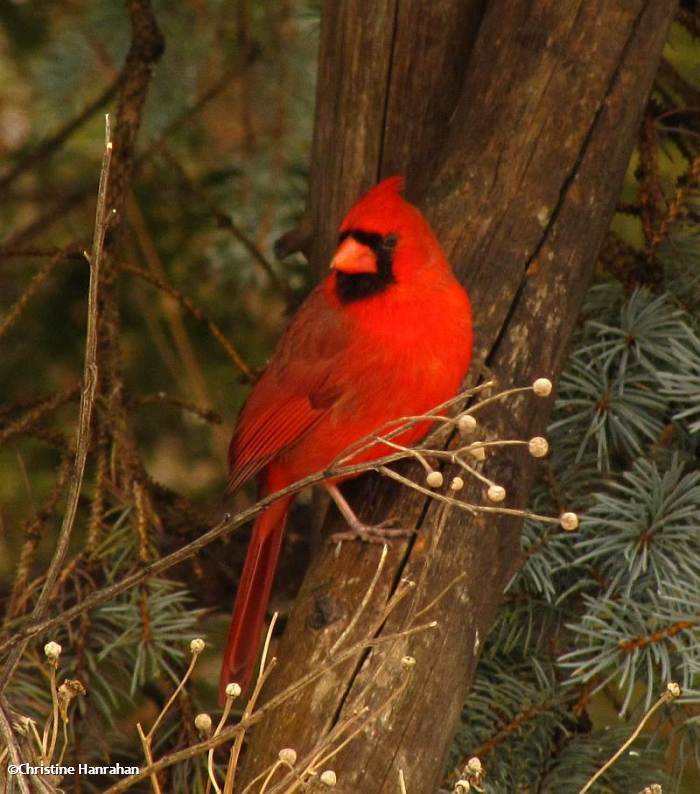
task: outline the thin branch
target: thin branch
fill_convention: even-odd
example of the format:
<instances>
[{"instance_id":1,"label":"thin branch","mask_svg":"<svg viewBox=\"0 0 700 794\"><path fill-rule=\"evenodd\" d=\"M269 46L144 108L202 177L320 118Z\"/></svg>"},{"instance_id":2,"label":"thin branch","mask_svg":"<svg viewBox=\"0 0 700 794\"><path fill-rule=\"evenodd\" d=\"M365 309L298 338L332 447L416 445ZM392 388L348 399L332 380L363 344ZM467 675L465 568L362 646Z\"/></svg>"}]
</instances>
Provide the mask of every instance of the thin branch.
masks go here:
<instances>
[{"instance_id":1,"label":"thin branch","mask_svg":"<svg viewBox=\"0 0 700 794\"><path fill-rule=\"evenodd\" d=\"M41 507L32 519L25 522L23 534L24 539L15 568L15 575L6 609L5 621L22 614L31 596L32 590L29 585L30 576L45 526L47 522L53 515L63 495L66 482L70 473L73 455L64 454L58 470L58 474L49 494Z\"/></svg>"},{"instance_id":2,"label":"thin branch","mask_svg":"<svg viewBox=\"0 0 700 794\"><path fill-rule=\"evenodd\" d=\"M59 130L36 147L11 168L0 179L0 197L4 192L14 180L26 171L34 168L50 156L78 129L114 97L124 78L124 72L121 72L103 91L99 96L87 105L79 114L69 121Z\"/></svg>"},{"instance_id":3,"label":"thin branch","mask_svg":"<svg viewBox=\"0 0 700 794\"><path fill-rule=\"evenodd\" d=\"M194 116L198 113L223 90L230 87L233 81L241 77L245 72L258 58L260 51L256 45L245 49L235 61L226 69L206 88L202 92L189 107L185 108L173 121L168 124L156 138L147 145L137 158L137 168L146 160L150 158L159 151L165 141L169 140L174 132L184 125Z\"/></svg>"},{"instance_id":4,"label":"thin branch","mask_svg":"<svg viewBox=\"0 0 700 794\"><path fill-rule=\"evenodd\" d=\"M144 733L141 724L137 723L137 729L148 767L153 765L153 758L150 744L150 740ZM151 784L154 794L162 794L157 775L155 772L150 776Z\"/></svg>"},{"instance_id":5,"label":"thin branch","mask_svg":"<svg viewBox=\"0 0 700 794\"><path fill-rule=\"evenodd\" d=\"M436 628L438 624L433 621L407 630L376 638L364 639L356 643L320 668L304 675L280 693L266 702L246 719L201 742L165 756L132 776L125 778L103 792L103 794L115 794L129 789L134 785L155 773L181 762L200 755L229 741L242 731L259 722L265 714L277 708L294 696L301 690L339 665L366 649L382 646L408 636L412 636Z\"/></svg>"},{"instance_id":6,"label":"thin branch","mask_svg":"<svg viewBox=\"0 0 700 794\"><path fill-rule=\"evenodd\" d=\"M638 725L631 735L616 752L588 781L580 790L577 794L584 794L591 789L593 785L620 757L635 740L639 735L645 725L654 713L663 705L672 701L680 695L680 687L671 681L664 692L656 702L645 714L640 721Z\"/></svg>"},{"instance_id":7,"label":"thin branch","mask_svg":"<svg viewBox=\"0 0 700 794\"><path fill-rule=\"evenodd\" d=\"M187 382L188 391L201 403L210 403L207 384L198 358L182 317L181 304L169 297L161 296L161 306L180 360ZM138 246L150 272L165 283L169 283L162 260L138 201L132 190L126 206L129 223L134 233ZM181 375L176 379L181 381Z\"/></svg>"},{"instance_id":8,"label":"thin branch","mask_svg":"<svg viewBox=\"0 0 700 794\"><path fill-rule=\"evenodd\" d=\"M276 289L282 293L288 303L293 299L293 295L289 287L278 275L270 262L251 238L240 228L231 215L223 211L211 201L206 193L200 188L173 154L165 145L162 149L162 154L168 162L179 173L181 182L197 201L205 206L216 222L219 228L229 231L234 238L250 255L253 260L260 266Z\"/></svg>"},{"instance_id":9,"label":"thin branch","mask_svg":"<svg viewBox=\"0 0 700 794\"><path fill-rule=\"evenodd\" d=\"M42 266L34 275L24 291L11 307L0 323L0 339L15 324L32 299L46 282L56 267L61 263L64 258L63 254L58 253L42 265Z\"/></svg>"},{"instance_id":10,"label":"thin branch","mask_svg":"<svg viewBox=\"0 0 700 794\"><path fill-rule=\"evenodd\" d=\"M528 518L539 522L556 524L560 523L560 518L537 514L515 508L493 507L469 504L454 498L448 497L417 484L396 472L381 465L377 470L382 474L424 495L429 496L438 501L464 510L471 513L480 513L512 516L520 518Z\"/></svg>"},{"instance_id":11,"label":"thin branch","mask_svg":"<svg viewBox=\"0 0 700 794\"><path fill-rule=\"evenodd\" d=\"M679 621L669 626L662 628L651 634L635 637L620 641L618 645L619 651L626 654L635 652L651 644L662 642L667 639L671 638L684 631L692 629L697 625L699 618L696 619Z\"/></svg>"},{"instance_id":12,"label":"thin branch","mask_svg":"<svg viewBox=\"0 0 700 794\"><path fill-rule=\"evenodd\" d=\"M92 186L88 186L67 192L32 220L3 240L2 245L4 249L11 249L23 245L29 240L46 232L49 227L81 206L92 195Z\"/></svg>"},{"instance_id":13,"label":"thin branch","mask_svg":"<svg viewBox=\"0 0 700 794\"><path fill-rule=\"evenodd\" d=\"M201 651L194 646L192 649L192 655L190 663L185 673L176 688L173 692L170 697L161 710L145 738L149 742L149 747L157 728L189 679L197 662L198 657Z\"/></svg>"},{"instance_id":14,"label":"thin branch","mask_svg":"<svg viewBox=\"0 0 700 794\"><path fill-rule=\"evenodd\" d=\"M98 376L97 353L98 288L102 255L108 222L108 212L106 201L112 154L111 130L109 116L106 116L106 139L99 184L94 235L90 263L90 275L88 295L88 313L83 381L76 444L76 457L68 489L68 500L54 553L42 589L32 613L32 620L41 620L50 604L52 590L63 566L69 545L78 505L90 441L91 418ZM26 641L18 644L7 661L0 677L0 692L6 686L26 646Z\"/></svg>"},{"instance_id":15,"label":"thin branch","mask_svg":"<svg viewBox=\"0 0 700 794\"><path fill-rule=\"evenodd\" d=\"M254 689L247 703L242 716L243 721L247 720L253 712L265 681L276 664L276 659L272 658L267 666L267 656L275 625L279 614L275 611L267 631L258 674ZM224 794L232 794L239 757L242 747L245 734L245 727L236 736L229 755L229 759L224 786Z\"/></svg>"},{"instance_id":16,"label":"thin branch","mask_svg":"<svg viewBox=\"0 0 700 794\"><path fill-rule=\"evenodd\" d=\"M18 765L22 764L22 759L16 740L9 715L9 705L4 696L0 694L0 733L3 737L11 760L13 764ZM18 773L15 777L18 784L21 794L32 794L24 775Z\"/></svg>"},{"instance_id":17,"label":"thin branch","mask_svg":"<svg viewBox=\"0 0 700 794\"><path fill-rule=\"evenodd\" d=\"M169 405L180 409L196 416L209 423L220 425L223 421L221 416L215 411L195 404L190 401L184 400L161 391L153 394L143 395L132 399L131 402L136 405Z\"/></svg>"},{"instance_id":18,"label":"thin branch","mask_svg":"<svg viewBox=\"0 0 700 794\"><path fill-rule=\"evenodd\" d=\"M216 323L208 319L201 309L194 304L191 300L172 285L155 274L144 270L128 263L120 263L119 268L132 274L153 285L171 296L196 319L206 324L211 334L221 345L234 364L245 376L250 381L254 380L254 372Z\"/></svg>"},{"instance_id":19,"label":"thin branch","mask_svg":"<svg viewBox=\"0 0 700 794\"><path fill-rule=\"evenodd\" d=\"M56 246L41 247L20 245L11 247L4 246L0 246L0 259L25 258L52 258L58 256L68 259L84 261L84 254L82 248L71 246L64 247Z\"/></svg>"},{"instance_id":20,"label":"thin branch","mask_svg":"<svg viewBox=\"0 0 700 794\"><path fill-rule=\"evenodd\" d=\"M385 464L412 457L413 451L407 448L371 462L332 466L325 470L316 472L269 495L232 517L228 514L216 525L189 543L166 556L149 563L121 580L88 596L56 617L39 621L18 629L13 636L0 643L0 652L43 632L69 622L82 613L90 610L154 576L158 575L198 553L202 548L232 531L256 516L280 498L291 495L322 481L371 471L375 471L398 481L408 487L432 498L471 513L484 513L498 515L508 515L520 518L527 517L547 523L559 523L559 518L535 514L513 508L474 505L430 490L387 468ZM421 418L409 417L393 423L398 428L391 433L400 433L406 426L413 424ZM474 394L474 390L469 390L447 402L455 404ZM401 428L400 421L405 421L405 427ZM429 414L433 414L436 409L432 409Z\"/></svg>"},{"instance_id":21,"label":"thin branch","mask_svg":"<svg viewBox=\"0 0 700 794\"><path fill-rule=\"evenodd\" d=\"M31 408L19 417L6 424L0 431L0 445L6 442L13 437L29 431L44 417L60 406L74 399L80 391L80 386L76 384L53 395L35 402ZM8 412L12 410L15 406L10 406Z\"/></svg>"},{"instance_id":22,"label":"thin branch","mask_svg":"<svg viewBox=\"0 0 700 794\"><path fill-rule=\"evenodd\" d=\"M211 85L204 89L192 105L187 108L167 126L157 138L148 145L136 159L135 166L137 170L158 151L163 142L201 110L234 80L242 74L242 70L253 64L259 54L259 49L253 46L229 68L224 71ZM74 191L58 200L42 215L4 241L6 246L13 246L45 231L47 227L84 202L90 195L90 189L84 187Z\"/></svg>"},{"instance_id":23,"label":"thin branch","mask_svg":"<svg viewBox=\"0 0 700 794\"><path fill-rule=\"evenodd\" d=\"M348 637L371 598L373 592L379 579L388 555L388 545L384 543L382 549L376 570L372 580L364 595L362 600L349 623L330 649L329 654L332 655L342 644L344 640Z\"/></svg>"}]
</instances>

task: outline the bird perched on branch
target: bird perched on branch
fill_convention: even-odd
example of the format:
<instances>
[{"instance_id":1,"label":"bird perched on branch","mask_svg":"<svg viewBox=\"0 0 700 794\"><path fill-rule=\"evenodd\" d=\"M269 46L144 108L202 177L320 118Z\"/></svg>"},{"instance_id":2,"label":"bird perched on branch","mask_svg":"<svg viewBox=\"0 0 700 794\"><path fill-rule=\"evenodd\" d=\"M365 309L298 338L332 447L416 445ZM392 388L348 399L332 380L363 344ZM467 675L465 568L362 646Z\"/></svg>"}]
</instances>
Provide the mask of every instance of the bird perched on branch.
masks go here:
<instances>
[{"instance_id":1,"label":"bird perched on branch","mask_svg":"<svg viewBox=\"0 0 700 794\"><path fill-rule=\"evenodd\" d=\"M325 469L342 451L390 421L408 415L421 415L455 395L468 369L472 347L471 309L467 294L455 278L434 233L418 209L401 198L402 179L394 176L379 183L356 202L342 222L337 247L326 279L314 289L291 321L265 371L249 395L236 424L229 450L230 487L234 491L256 475L262 497ZM277 500L256 519L236 598L220 678L220 697L230 681L247 687L254 667L292 496ZM353 532L359 539L370 540L401 532L363 525L341 493L337 479L323 482ZM406 446L426 435L431 423L426 420L402 432L392 440ZM361 463L380 458L391 450L377 443L356 453L347 463Z\"/></svg>"}]
</instances>

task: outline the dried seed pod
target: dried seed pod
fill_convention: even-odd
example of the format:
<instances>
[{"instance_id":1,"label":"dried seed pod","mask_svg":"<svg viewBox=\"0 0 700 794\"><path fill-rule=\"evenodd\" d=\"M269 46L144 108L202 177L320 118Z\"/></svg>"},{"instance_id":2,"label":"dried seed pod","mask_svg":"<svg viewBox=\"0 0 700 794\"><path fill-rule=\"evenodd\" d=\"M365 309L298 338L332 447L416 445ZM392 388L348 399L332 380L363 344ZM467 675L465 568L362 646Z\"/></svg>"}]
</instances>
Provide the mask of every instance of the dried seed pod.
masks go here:
<instances>
[{"instance_id":1,"label":"dried seed pod","mask_svg":"<svg viewBox=\"0 0 700 794\"><path fill-rule=\"evenodd\" d=\"M242 691L240 685L232 682L227 685L225 689L225 694L227 698L236 698L240 696Z\"/></svg>"},{"instance_id":2,"label":"dried seed pod","mask_svg":"<svg viewBox=\"0 0 700 794\"><path fill-rule=\"evenodd\" d=\"M532 388L536 396L542 397L546 397L550 395L552 391L552 382L547 378L539 378L534 381Z\"/></svg>"},{"instance_id":3,"label":"dried seed pod","mask_svg":"<svg viewBox=\"0 0 700 794\"><path fill-rule=\"evenodd\" d=\"M487 494L487 498L492 502L501 502L505 499L506 495L506 489L499 485L493 484L488 489Z\"/></svg>"},{"instance_id":4,"label":"dried seed pod","mask_svg":"<svg viewBox=\"0 0 700 794\"><path fill-rule=\"evenodd\" d=\"M531 455L536 458L544 457L549 452L549 446L547 440L542 437L532 437L528 443L528 450Z\"/></svg>"},{"instance_id":5,"label":"dried seed pod","mask_svg":"<svg viewBox=\"0 0 700 794\"><path fill-rule=\"evenodd\" d=\"M457 426L461 435L469 435L475 431L477 426L477 421L472 415L464 414L457 419Z\"/></svg>"},{"instance_id":6,"label":"dried seed pod","mask_svg":"<svg viewBox=\"0 0 700 794\"><path fill-rule=\"evenodd\" d=\"M295 764L297 760L297 752L292 748L284 748L278 752L278 756L279 760L291 766Z\"/></svg>"},{"instance_id":7,"label":"dried seed pod","mask_svg":"<svg viewBox=\"0 0 700 794\"><path fill-rule=\"evenodd\" d=\"M428 473L426 477L426 482L429 487L434 488L438 488L443 485L444 479L442 473L438 471L433 470Z\"/></svg>"},{"instance_id":8,"label":"dried seed pod","mask_svg":"<svg viewBox=\"0 0 700 794\"><path fill-rule=\"evenodd\" d=\"M44 647L44 652L47 659L50 663L56 666L62 651L62 646L56 642L52 641L46 643Z\"/></svg>"},{"instance_id":9,"label":"dried seed pod","mask_svg":"<svg viewBox=\"0 0 700 794\"><path fill-rule=\"evenodd\" d=\"M577 514L573 512L564 512L560 517L560 524L563 529L567 531L573 531L577 529L579 525L579 520Z\"/></svg>"}]
</instances>

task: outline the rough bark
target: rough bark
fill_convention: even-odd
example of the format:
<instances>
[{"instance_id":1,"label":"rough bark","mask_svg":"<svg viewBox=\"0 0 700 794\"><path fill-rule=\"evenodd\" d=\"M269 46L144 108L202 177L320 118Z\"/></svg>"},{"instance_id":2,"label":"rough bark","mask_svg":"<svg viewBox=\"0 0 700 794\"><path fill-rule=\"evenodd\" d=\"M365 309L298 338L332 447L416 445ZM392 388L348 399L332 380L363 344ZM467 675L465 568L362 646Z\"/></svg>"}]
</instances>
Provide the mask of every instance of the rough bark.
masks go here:
<instances>
[{"instance_id":1,"label":"rough bark","mask_svg":"<svg viewBox=\"0 0 700 794\"><path fill-rule=\"evenodd\" d=\"M311 206L315 228L314 263L327 259L341 214L360 191L388 170L408 173L410 194L424 207L457 272L472 296L476 322L475 372L485 363L505 387L525 384L542 375L556 380L599 246L608 226L675 4L672 0L489 0L478 26L473 21L482 4L459 16L465 4L443 2L426 33L420 13L427 5L399 0L368 4L346 0L324 5ZM375 522L391 515L420 530L413 542L394 543L370 603L344 645L362 638L404 576L420 584L376 634L394 633L461 573L466 575L426 618L439 621L439 630L402 639L337 668L255 729L243 775L249 781L286 745L306 755L343 716L362 704L375 710L397 686L396 659L409 652L418 662L410 684L384 713L332 760L341 791L359 794L398 791L398 770L403 769L409 793L434 792L443 774L446 756L481 649L505 586L519 565L519 520L448 513L434 548L439 506L417 494L369 477L346 490L364 518ZM277 653L280 663L265 689L268 697L309 669L321 666L361 601L377 568L378 547L345 543L339 553L326 543L310 567ZM489 414L489 434L525 438L544 432L552 401L527 396ZM498 455L486 465L487 474L507 488L507 506L525 507L536 464L524 454ZM468 501L484 501L479 488L468 487L464 496ZM421 92L422 85L441 98L432 105ZM454 43L467 42L461 55Z\"/></svg>"}]
</instances>

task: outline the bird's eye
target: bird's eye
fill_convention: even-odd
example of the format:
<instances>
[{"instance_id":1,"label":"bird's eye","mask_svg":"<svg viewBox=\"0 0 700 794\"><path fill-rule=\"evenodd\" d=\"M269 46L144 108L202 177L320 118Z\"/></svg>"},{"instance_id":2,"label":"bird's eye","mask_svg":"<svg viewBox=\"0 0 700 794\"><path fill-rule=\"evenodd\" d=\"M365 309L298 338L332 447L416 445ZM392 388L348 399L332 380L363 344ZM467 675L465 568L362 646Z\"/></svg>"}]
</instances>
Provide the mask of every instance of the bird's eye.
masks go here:
<instances>
[{"instance_id":1,"label":"bird's eye","mask_svg":"<svg viewBox=\"0 0 700 794\"><path fill-rule=\"evenodd\" d=\"M398 241L398 237L394 234L389 234L383 238L382 243L385 248L394 248Z\"/></svg>"}]
</instances>

